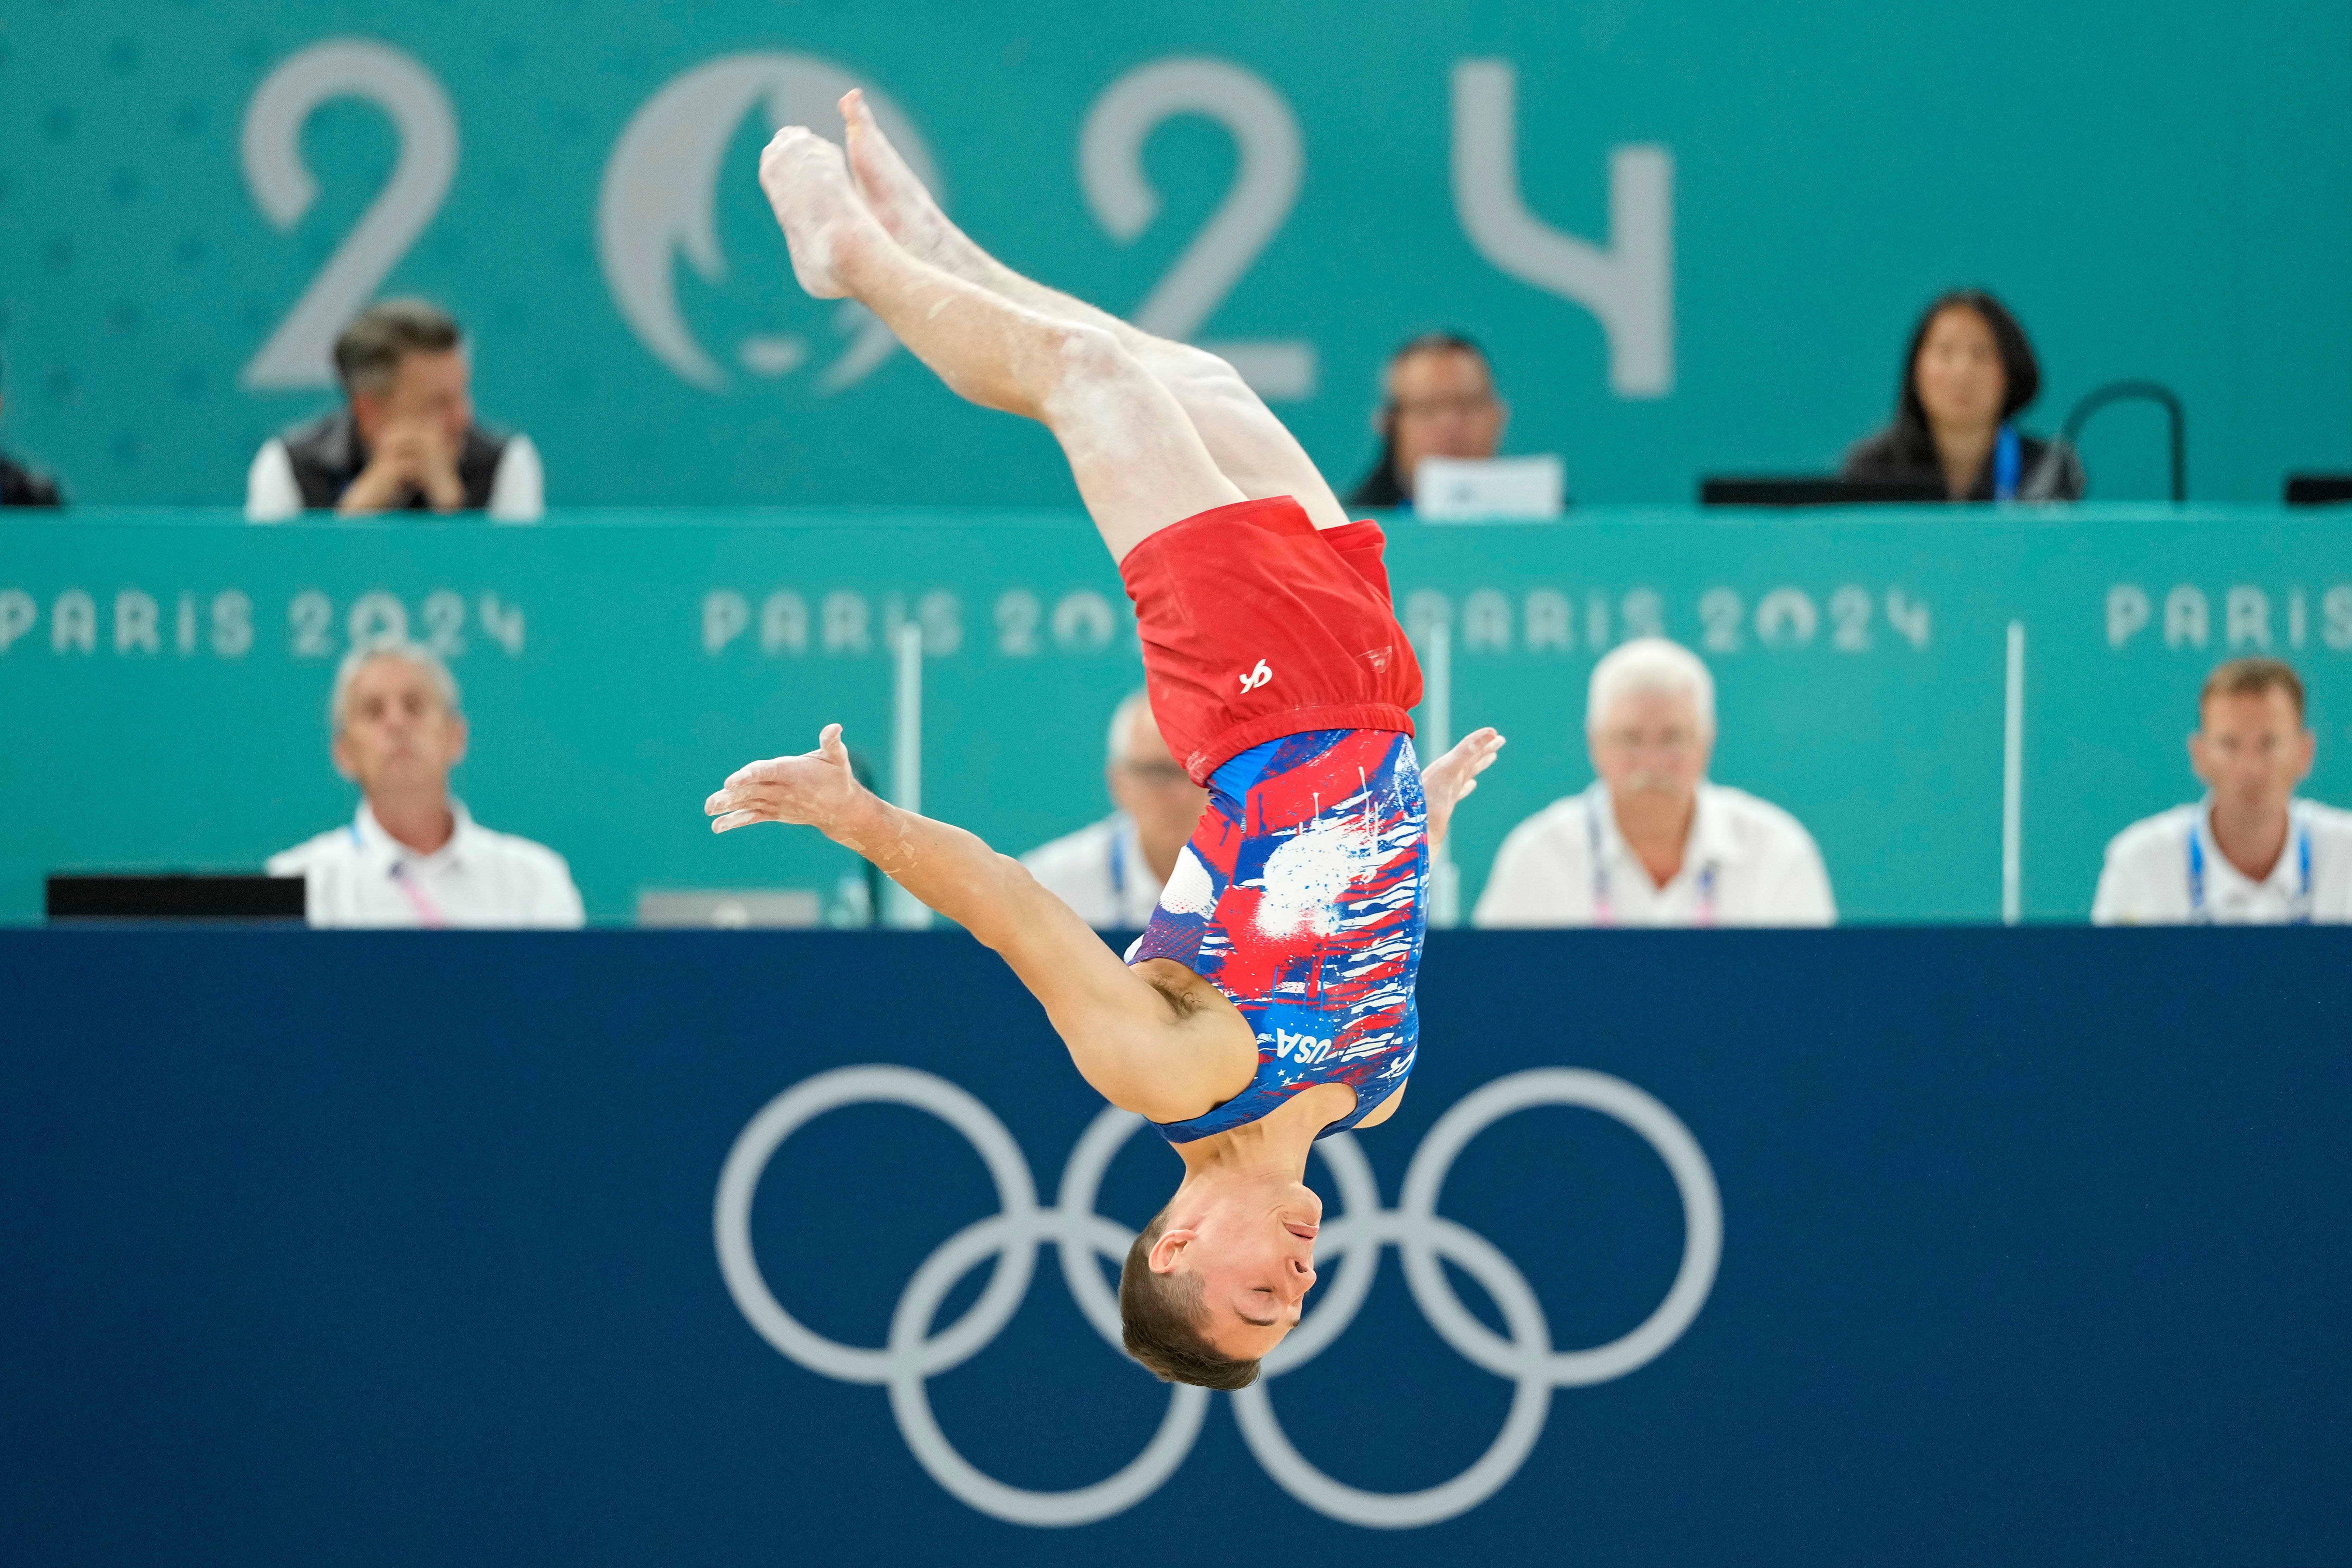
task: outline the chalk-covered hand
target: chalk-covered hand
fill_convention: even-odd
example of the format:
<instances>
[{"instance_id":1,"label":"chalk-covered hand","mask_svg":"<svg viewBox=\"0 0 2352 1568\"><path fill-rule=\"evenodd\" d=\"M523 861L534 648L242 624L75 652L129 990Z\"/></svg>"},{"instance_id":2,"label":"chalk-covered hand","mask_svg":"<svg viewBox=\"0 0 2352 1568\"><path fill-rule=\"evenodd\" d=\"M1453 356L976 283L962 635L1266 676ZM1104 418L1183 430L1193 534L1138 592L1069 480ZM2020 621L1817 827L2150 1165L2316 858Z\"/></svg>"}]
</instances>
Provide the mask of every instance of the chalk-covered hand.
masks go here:
<instances>
[{"instance_id":1,"label":"chalk-covered hand","mask_svg":"<svg viewBox=\"0 0 2352 1568\"><path fill-rule=\"evenodd\" d=\"M1475 731L1423 770L1422 779L1425 800L1429 839L1433 848L1441 841L1448 829L1454 808L1477 788L1477 776L1492 764L1507 739L1490 727Z\"/></svg>"},{"instance_id":2,"label":"chalk-covered hand","mask_svg":"<svg viewBox=\"0 0 2352 1568\"><path fill-rule=\"evenodd\" d=\"M816 751L754 762L737 770L706 802L706 814L712 817L715 833L762 821L811 825L828 831L866 793L854 776L838 723L824 727Z\"/></svg>"}]
</instances>

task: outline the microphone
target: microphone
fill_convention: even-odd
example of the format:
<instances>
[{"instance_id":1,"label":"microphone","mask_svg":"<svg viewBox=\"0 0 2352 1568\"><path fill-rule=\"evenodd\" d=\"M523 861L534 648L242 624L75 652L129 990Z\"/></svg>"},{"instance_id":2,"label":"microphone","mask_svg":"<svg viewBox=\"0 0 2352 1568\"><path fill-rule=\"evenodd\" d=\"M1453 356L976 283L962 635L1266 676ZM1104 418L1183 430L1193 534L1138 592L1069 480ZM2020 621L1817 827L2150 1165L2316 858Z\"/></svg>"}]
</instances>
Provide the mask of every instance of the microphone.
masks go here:
<instances>
[{"instance_id":1,"label":"microphone","mask_svg":"<svg viewBox=\"0 0 2352 1568\"><path fill-rule=\"evenodd\" d=\"M2136 401L2153 402L2164 408L2168 417L2171 501L2178 506L2187 501L2185 415L2182 401L2167 387L2149 380L2126 380L2103 385L2082 397L2066 417L2061 433L2051 444L2029 481L2021 489L2021 499L2049 500L2069 455L2078 452L2080 433L2095 414L2114 402Z\"/></svg>"}]
</instances>

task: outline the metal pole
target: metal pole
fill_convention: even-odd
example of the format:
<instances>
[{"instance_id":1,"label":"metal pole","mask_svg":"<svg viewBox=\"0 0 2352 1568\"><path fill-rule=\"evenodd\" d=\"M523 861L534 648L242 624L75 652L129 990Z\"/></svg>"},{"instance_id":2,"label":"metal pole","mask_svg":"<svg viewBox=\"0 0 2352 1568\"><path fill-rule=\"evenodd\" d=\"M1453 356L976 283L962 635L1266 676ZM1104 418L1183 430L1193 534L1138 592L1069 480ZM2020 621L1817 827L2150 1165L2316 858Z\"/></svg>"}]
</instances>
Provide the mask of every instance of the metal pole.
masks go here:
<instances>
[{"instance_id":1,"label":"metal pole","mask_svg":"<svg viewBox=\"0 0 2352 1568\"><path fill-rule=\"evenodd\" d=\"M1430 760L1442 757L1452 747L1450 625L1442 618L1433 622L1425 634L1424 690L1423 737ZM1452 858L1450 843L1441 842L1432 854L1429 923L1441 929L1456 925L1459 920L1459 872Z\"/></svg>"},{"instance_id":2,"label":"metal pole","mask_svg":"<svg viewBox=\"0 0 2352 1568\"><path fill-rule=\"evenodd\" d=\"M923 638L920 625L910 619L897 627L893 634L895 660L892 803L911 813L921 810L922 654ZM892 881L887 886L886 924L900 929L925 929L931 924L931 911Z\"/></svg>"},{"instance_id":3,"label":"metal pole","mask_svg":"<svg viewBox=\"0 0 2352 1568\"><path fill-rule=\"evenodd\" d=\"M2008 624L2003 757L2001 879L2002 922L2006 925L2016 925L2021 918L2021 814L2023 734L2024 730L2025 626L2021 620Z\"/></svg>"}]
</instances>

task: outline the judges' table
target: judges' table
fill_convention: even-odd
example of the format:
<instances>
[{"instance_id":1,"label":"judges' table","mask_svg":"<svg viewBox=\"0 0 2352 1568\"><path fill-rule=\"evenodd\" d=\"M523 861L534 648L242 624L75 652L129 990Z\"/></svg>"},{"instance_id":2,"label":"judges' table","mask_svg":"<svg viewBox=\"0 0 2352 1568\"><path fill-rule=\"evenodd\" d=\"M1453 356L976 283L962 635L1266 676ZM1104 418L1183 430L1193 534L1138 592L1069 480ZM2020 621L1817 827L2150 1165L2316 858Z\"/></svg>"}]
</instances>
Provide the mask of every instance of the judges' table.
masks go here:
<instances>
[{"instance_id":1,"label":"judges' table","mask_svg":"<svg viewBox=\"0 0 2352 1568\"><path fill-rule=\"evenodd\" d=\"M41 873L60 867L246 866L348 817L354 798L328 766L325 701L335 662L355 642L403 631L445 652L463 684L475 741L457 783L479 819L567 854L594 920L627 920L644 889L835 885L851 866L805 833L709 838L698 810L704 794L741 761L808 745L821 723L839 718L887 781L892 758L893 632L911 623L922 633L923 804L1015 853L1103 813L1102 732L1111 706L1141 677L1130 614L1109 562L1076 513L578 512L531 528L401 519L248 528L230 513L100 510L0 521L0 694L12 737L0 760L0 920L36 918ZM2352 531L2329 513L2083 507L1785 514L1597 509L1547 526L1391 526L1400 612L1426 653L1433 627L1449 629L1452 726L1500 725L1515 744L1461 820L1456 852L1470 898L1511 824L1590 779L1581 735L1585 677L1597 653L1630 633L1658 630L1701 651L1718 678L1723 727L1713 775L1790 809L1819 839L1844 915L1869 920L1989 919L2000 913L2009 627L2022 627L2022 903L2028 917L2077 918L2087 910L2103 842L2128 821L2194 795L2180 744L2204 671L2227 653L2268 651L2294 660L2315 689L2321 797L2344 777L2352 642Z\"/></svg>"},{"instance_id":2,"label":"judges' table","mask_svg":"<svg viewBox=\"0 0 2352 1568\"><path fill-rule=\"evenodd\" d=\"M2352 1553L2351 1150L2342 932L1886 931L1786 934L1438 933L1425 971L1421 1065L1392 1123L1323 1144L1308 1176L1329 1198L1319 1283L1296 1349L1255 1394L1172 1396L1104 1338L1102 1265L1034 1248L1041 1235L1116 1252L1171 1187L1179 1166L1149 1133L1108 1122L1009 972L961 935L594 933L581 936L0 932L0 1189L8 1195L0 1288L0 1558L13 1563L1197 1563L1204 1560L1633 1563L2326 1563Z\"/></svg>"}]
</instances>

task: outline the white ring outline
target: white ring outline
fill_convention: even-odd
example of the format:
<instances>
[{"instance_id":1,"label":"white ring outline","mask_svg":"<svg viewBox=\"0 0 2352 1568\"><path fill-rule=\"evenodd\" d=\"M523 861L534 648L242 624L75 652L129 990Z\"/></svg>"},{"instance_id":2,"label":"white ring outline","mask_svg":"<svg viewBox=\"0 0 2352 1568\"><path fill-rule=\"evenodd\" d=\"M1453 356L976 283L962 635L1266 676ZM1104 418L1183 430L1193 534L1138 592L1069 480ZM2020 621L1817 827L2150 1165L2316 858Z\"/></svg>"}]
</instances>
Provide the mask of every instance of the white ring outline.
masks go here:
<instances>
[{"instance_id":1,"label":"white ring outline","mask_svg":"<svg viewBox=\"0 0 2352 1568\"><path fill-rule=\"evenodd\" d=\"M1318 1142L1344 1208L1320 1238L1338 1273L1314 1312L1265 1359L1261 1382L1234 1394L1236 1425L1266 1473L1301 1503L1334 1519L1370 1528L1415 1528L1449 1519L1482 1503L1517 1473L1541 1436L1554 1389L1608 1382L1648 1364L1677 1340L1703 1308L1720 1264L1721 1197L1705 1154L1685 1124L1658 1100L1622 1080L1585 1069L1526 1070L1491 1082L1447 1109L1414 1151L1395 1210L1381 1207L1377 1181L1351 1134ZM1110 1478L1058 1493L1016 1489L982 1472L954 1449L930 1410L925 1383L992 1342L1025 1297L1040 1242L1055 1244L1073 1301L1108 1343L1121 1345L1117 1300L1093 1259L1122 1260L1133 1234L1094 1211L1107 1166L1144 1119L1112 1107L1097 1114L1071 1152L1052 1210L1037 1207L1034 1180L1015 1140L984 1103L945 1079L903 1066L870 1065L821 1072L780 1094L753 1117L729 1151L713 1206L720 1271L740 1311L770 1344L803 1367L840 1381L884 1385L909 1451L942 1488L974 1510L1013 1523L1055 1527L1091 1523L1125 1511L1159 1489L1189 1455L1206 1414L1207 1390L1178 1385L1152 1442ZM884 1348L850 1346L808 1331L777 1303L760 1271L748 1232L751 1203L766 1166L791 1133L827 1110L875 1102L928 1111L963 1134L989 1168L1001 1212L963 1228L931 1254L903 1288ZM1684 1207L1685 1245L1675 1278L1657 1307L1633 1330L1597 1348L1554 1352L1538 1300L1515 1265L1486 1238L1434 1213L1445 1176L1467 1143L1504 1116L1535 1106L1572 1106L1606 1113L1641 1135L1665 1162ZM1376 1276L1381 1250L1397 1247L1414 1301L1438 1334L1471 1363L1516 1383L1513 1402L1495 1441L1478 1460L1446 1482L1409 1494L1371 1492L1332 1479L1298 1453L1275 1418L1266 1384L1318 1356L1351 1324ZM1002 1261L977 1301L942 1333L929 1335L930 1321L955 1283L989 1259ZM1502 1312L1511 1338L1498 1337L1463 1305L1438 1260L1444 1258L1475 1278Z\"/></svg>"},{"instance_id":2,"label":"white ring outline","mask_svg":"<svg viewBox=\"0 0 2352 1568\"><path fill-rule=\"evenodd\" d=\"M1092 1212L1092 1199L1111 1157L1142 1118L1112 1108L1098 1115L1075 1151L1063 1182L1066 1194L1084 1176L1087 1207L1039 1211L1026 1160L1003 1124L970 1092L936 1075L894 1065L868 1065L820 1073L775 1097L743 1129L724 1164L714 1205L714 1231L722 1276L739 1309L769 1343L804 1368L841 1381L887 1385L893 1412L914 1457L943 1489L977 1511L1016 1524L1070 1527L1114 1517L1159 1489L1188 1456L1207 1413L1208 1390L1179 1385L1152 1441L1138 1458L1105 1480L1066 1491L1042 1492L1011 1487L980 1471L961 1455L936 1422L923 1386L929 1377L961 1363L994 1339L1025 1297L1040 1241L1055 1243L1079 1303L1099 1333L1106 1326L1099 1299L1109 1292L1091 1263L1094 1250L1122 1260L1132 1234ZM759 1269L748 1229L751 1200L769 1160L793 1132L828 1110L875 1102L928 1111L966 1136L990 1170L1002 1206L1000 1214L965 1228L927 1259L902 1291L884 1349L845 1345L803 1326L775 1300ZM942 1298L966 1273L992 1256L1003 1260L979 1299L943 1334L925 1338ZM1108 1302L1110 1343L1120 1345L1116 1297ZM1076 1283L1091 1275L1091 1294Z\"/></svg>"},{"instance_id":3,"label":"white ring outline","mask_svg":"<svg viewBox=\"0 0 2352 1568\"><path fill-rule=\"evenodd\" d=\"M1410 1163L1397 1208L1330 1222L1318 1240L1338 1252L1397 1245L1416 1304L1440 1337L1467 1360L1517 1385L1501 1431L1482 1458L1446 1482L1412 1493L1373 1493L1336 1481L1300 1455L1278 1426L1264 1380L1234 1395L1234 1412L1245 1439L1267 1474L1300 1502L1331 1518L1370 1528L1414 1528L1440 1522L1480 1504L1515 1475L1541 1435L1552 1389L1614 1380L1654 1360L1685 1332L1708 1296L1721 1260L1722 1223L1720 1191L1703 1151L1685 1125L1662 1103L1629 1082L1589 1069L1529 1069L1490 1082L1448 1108L1424 1136ZM1675 1179L1685 1213L1685 1247L1675 1278L1657 1308L1629 1333L1591 1350L1554 1353L1538 1302L1518 1270L1485 1238L1434 1213L1437 1197L1455 1158L1473 1138L1506 1115L1541 1105L1595 1110L1624 1124L1653 1145ZM1514 1339L1503 1342L1463 1305L1437 1262L1442 1255L1474 1276L1502 1312ZM1272 1365L1290 1341L1267 1358L1266 1378L1304 1364L1335 1335L1316 1342L1303 1355Z\"/></svg>"}]
</instances>

